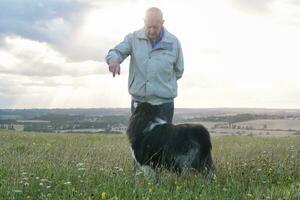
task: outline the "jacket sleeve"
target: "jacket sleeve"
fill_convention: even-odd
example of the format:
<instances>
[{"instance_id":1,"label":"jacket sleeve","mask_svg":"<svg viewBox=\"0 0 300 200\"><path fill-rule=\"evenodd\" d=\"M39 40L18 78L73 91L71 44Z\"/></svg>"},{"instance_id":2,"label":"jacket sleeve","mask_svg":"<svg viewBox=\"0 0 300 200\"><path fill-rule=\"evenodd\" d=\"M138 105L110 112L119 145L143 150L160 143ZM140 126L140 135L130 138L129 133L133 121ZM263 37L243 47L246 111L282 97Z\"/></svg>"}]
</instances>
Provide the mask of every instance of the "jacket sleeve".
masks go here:
<instances>
[{"instance_id":1,"label":"jacket sleeve","mask_svg":"<svg viewBox=\"0 0 300 200\"><path fill-rule=\"evenodd\" d=\"M120 63L122 63L130 54L131 56L132 46L132 39L133 35L132 34L128 34L124 39L122 42L117 45L112 49L110 49L105 59L107 64L109 64L111 59L115 59L116 60Z\"/></svg>"},{"instance_id":2,"label":"jacket sleeve","mask_svg":"<svg viewBox=\"0 0 300 200\"><path fill-rule=\"evenodd\" d=\"M184 65L183 54L181 45L179 41L178 42L178 52L177 59L176 61L174 70L176 75L177 80L181 78L183 74L184 70Z\"/></svg>"}]
</instances>

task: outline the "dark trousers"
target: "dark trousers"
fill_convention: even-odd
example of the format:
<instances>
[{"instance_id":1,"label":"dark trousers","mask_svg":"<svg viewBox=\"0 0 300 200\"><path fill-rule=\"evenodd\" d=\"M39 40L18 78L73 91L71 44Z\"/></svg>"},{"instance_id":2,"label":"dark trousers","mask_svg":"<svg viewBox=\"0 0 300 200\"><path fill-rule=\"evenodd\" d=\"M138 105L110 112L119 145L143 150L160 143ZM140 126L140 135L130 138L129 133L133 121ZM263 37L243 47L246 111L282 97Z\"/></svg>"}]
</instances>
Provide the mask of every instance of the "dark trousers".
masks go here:
<instances>
[{"instance_id":1,"label":"dark trousers","mask_svg":"<svg viewBox=\"0 0 300 200\"><path fill-rule=\"evenodd\" d=\"M159 108L160 112L161 113L157 116L163 119L169 123L172 123L174 112L174 102L168 102L170 103L165 103L158 105L154 105L154 106ZM131 113L133 113L138 104L142 102L133 101L132 99L131 104Z\"/></svg>"}]
</instances>

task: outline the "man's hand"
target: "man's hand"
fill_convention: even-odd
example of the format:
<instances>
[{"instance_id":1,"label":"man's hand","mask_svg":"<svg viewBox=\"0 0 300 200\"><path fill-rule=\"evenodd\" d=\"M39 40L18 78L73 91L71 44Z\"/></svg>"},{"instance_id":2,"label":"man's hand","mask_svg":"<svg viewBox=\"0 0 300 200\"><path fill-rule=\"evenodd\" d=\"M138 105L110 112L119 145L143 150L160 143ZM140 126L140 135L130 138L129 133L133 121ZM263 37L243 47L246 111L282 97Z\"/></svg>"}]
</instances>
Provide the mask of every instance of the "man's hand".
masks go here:
<instances>
[{"instance_id":1,"label":"man's hand","mask_svg":"<svg viewBox=\"0 0 300 200\"><path fill-rule=\"evenodd\" d=\"M117 61L113 60L111 60L109 64L109 71L113 73L113 77L115 77L115 73L116 74L120 75L120 65Z\"/></svg>"}]
</instances>

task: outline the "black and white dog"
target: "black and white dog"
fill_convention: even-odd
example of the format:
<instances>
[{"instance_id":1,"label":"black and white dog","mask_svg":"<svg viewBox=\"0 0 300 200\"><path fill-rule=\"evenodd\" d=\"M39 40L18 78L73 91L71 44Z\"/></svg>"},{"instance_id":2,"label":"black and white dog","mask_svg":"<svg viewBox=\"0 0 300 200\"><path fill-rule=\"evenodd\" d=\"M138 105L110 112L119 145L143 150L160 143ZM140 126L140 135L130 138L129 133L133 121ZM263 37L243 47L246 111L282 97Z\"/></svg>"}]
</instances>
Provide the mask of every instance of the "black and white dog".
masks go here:
<instances>
[{"instance_id":1,"label":"black and white dog","mask_svg":"<svg viewBox=\"0 0 300 200\"><path fill-rule=\"evenodd\" d=\"M185 124L175 125L167 123L163 119L156 117L159 113L159 109L148 103L140 103L130 118L129 125L127 133L131 147L133 157L136 163L145 176L151 176L155 175L154 169L162 167L175 172L181 172L185 169L192 168L200 172L211 173L214 168L211 152L212 146L209 133L204 126L197 124Z\"/></svg>"}]
</instances>

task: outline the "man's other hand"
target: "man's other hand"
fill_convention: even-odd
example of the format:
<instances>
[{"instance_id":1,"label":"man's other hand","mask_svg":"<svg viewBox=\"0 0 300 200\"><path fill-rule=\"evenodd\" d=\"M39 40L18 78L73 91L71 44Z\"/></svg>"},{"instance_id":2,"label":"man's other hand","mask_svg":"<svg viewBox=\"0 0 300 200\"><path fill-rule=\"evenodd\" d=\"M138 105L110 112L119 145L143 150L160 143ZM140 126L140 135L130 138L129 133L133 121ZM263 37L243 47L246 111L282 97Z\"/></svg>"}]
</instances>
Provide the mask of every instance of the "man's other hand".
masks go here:
<instances>
[{"instance_id":1,"label":"man's other hand","mask_svg":"<svg viewBox=\"0 0 300 200\"><path fill-rule=\"evenodd\" d=\"M109 64L109 71L112 72L113 76L114 78L116 74L120 75L120 64L116 61L112 60Z\"/></svg>"}]
</instances>

